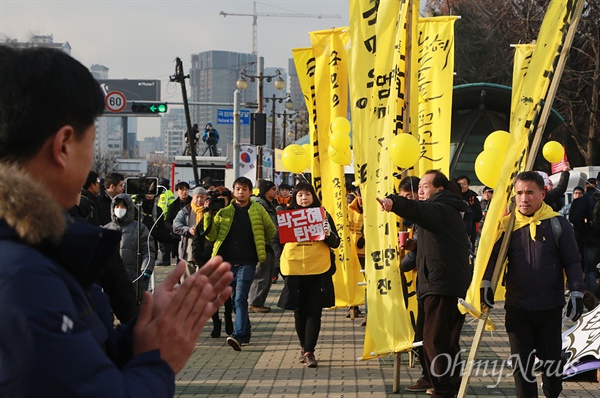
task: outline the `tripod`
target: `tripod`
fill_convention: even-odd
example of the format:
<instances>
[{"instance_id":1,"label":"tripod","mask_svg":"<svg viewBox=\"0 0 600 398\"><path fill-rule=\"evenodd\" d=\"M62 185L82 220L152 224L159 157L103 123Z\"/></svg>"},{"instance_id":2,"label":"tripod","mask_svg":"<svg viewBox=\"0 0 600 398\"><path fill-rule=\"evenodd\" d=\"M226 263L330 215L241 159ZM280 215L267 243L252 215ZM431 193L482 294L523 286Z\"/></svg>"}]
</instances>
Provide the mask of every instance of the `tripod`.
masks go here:
<instances>
[{"instance_id":1,"label":"tripod","mask_svg":"<svg viewBox=\"0 0 600 398\"><path fill-rule=\"evenodd\" d=\"M209 152L209 156L218 156L217 152L216 143L207 143L207 146L202 154L203 157L205 155L208 150Z\"/></svg>"}]
</instances>

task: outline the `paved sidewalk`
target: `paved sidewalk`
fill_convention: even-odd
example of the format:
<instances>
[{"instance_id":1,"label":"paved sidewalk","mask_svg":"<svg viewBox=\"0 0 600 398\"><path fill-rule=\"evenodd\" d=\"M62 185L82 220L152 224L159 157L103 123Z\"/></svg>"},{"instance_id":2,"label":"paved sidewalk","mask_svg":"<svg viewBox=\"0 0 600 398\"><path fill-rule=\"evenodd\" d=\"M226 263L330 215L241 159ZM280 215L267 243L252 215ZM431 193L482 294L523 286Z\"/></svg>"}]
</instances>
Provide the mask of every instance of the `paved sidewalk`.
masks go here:
<instances>
[{"instance_id":1,"label":"paved sidewalk","mask_svg":"<svg viewBox=\"0 0 600 398\"><path fill-rule=\"evenodd\" d=\"M319 363L318 369L309 369L299 362L300 348L294 329L293 311L283 311L275 306L283 285L281 281L272 287L266 305L271 307L272 311L266 314L250 313L252 325L252 339L250 345L243 347L241 352L235 352L225 341L227 336L223 329L221 338L210 338L213 322L209 321L199 340L197 349L184 369L176 377L176 397L342 397L428 397L423 393L408 393L402 388L417 381L420 374L418 365L414 368L408 367L408 355L403 354L401 358L401 392L392 394L393 376L393 357L358 362L356 358L362 356L364 329L360 324L364 318L348 319L344 309L324 310L321 333L315 355ZM476 397L515 397L513 378L505 376L510 370L497 368L489 370L487 376L480 375L473 377L468 396ZM503 324L504 311L498 310L491 315L498 328L491 337L488 332L482 343L478 359L496 360L499 365L509 357L508 339ZM589 378L564 381L562 397L600 397L600 384ZM476 323L467 323L463 329L461 346L465 351L462 359L467 358ZM161 280L171 267L156 267L157 280Z\"/></svg>"}]
</instances>

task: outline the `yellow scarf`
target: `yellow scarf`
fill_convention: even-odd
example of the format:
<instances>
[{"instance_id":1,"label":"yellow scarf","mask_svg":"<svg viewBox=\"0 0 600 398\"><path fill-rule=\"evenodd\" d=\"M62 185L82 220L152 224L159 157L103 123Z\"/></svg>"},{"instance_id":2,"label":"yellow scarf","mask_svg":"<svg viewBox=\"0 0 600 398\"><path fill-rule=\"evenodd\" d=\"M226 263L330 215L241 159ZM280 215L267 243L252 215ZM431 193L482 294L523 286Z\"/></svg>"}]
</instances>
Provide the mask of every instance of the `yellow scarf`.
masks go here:
<instances>
[{"instance_id":1,"label":"yellow scarf","mask_svg":"<svg viewBox=\"0 0 600 398\"><path fill-rule=\"evenodd\" d=\"M196 206L194 202L192 200L191 205L191 207L193 211L196 215L196 221L198 222L202 219L203 215L203 206Z\"/></svg>"},{"instance_id":2,"label":"yellow scarf","mask_svg":"<svg viewBox=\"0 0 600 398\"><path fill-rule=\"evenodd\" d=\"M529 224L530 235L533 241L536 238L537 226L540 225L542 220L549 219L556 216L559 216L559 213L555 212L551 207L544 202L542 202L542 207L531 216L527 216L522 214L517 210L515 210L516 214L515 221L513 232ZM508 224L509 215L502 220L502 233L506 230L507 222Z\"/></svg>"}]
</instances>

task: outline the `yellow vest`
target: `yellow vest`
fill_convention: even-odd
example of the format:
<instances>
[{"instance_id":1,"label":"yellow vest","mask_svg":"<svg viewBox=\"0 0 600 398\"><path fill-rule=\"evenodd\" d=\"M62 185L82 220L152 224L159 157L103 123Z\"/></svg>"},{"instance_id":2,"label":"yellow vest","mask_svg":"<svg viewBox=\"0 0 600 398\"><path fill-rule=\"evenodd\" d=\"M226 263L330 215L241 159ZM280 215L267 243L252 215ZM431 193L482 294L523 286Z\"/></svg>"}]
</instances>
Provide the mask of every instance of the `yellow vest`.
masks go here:
<instances>
[{"instance_id":1,"label":"yellow vest","mask_svg":"<svg viewBox=\"0 0 600 398\"><path fill-rule=\"evenodd\" d=\"M296 275L316 275L324 273L328 271L331 265L330 254L330 247L323 241L311 241L307 242L291 242L285 244L280 260L280 273L285 276Z\"/></svg>"}]
</instances>

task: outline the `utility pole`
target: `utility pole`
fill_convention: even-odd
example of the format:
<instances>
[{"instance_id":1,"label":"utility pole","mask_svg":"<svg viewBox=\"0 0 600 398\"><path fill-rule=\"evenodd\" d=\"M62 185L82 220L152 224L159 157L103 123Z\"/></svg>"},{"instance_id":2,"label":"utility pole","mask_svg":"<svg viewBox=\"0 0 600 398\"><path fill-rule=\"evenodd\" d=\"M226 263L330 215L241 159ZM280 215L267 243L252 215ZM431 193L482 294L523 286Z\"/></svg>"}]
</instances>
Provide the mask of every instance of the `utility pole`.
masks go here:
<instances>
[{"instance_id":1,"label":"utility pole","mask_svg":"<svg viewBox=\"0 0 600 398\"><path fill-rule=\"evenodd\" d=\"M190 148L191 157L194 176L196 186L200 186L200 182L197 168L196 153L196 138L192 131L191 119L190 114L186 88L185 79L190 77L188 75L184 75L183 70L183 64L180 58L178 56L176 59L175 75L170 76L170 81L180 83L182 92L186 120L187 130L188 144Z\"/></svg>"}]
</instances>

